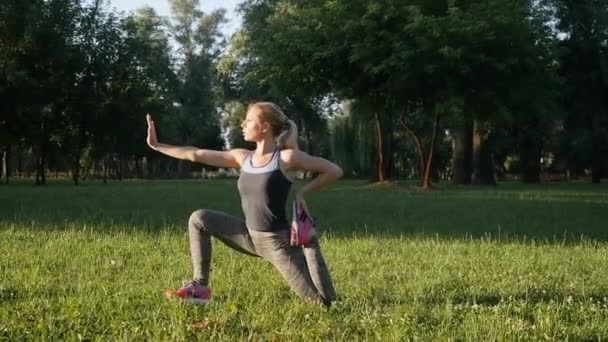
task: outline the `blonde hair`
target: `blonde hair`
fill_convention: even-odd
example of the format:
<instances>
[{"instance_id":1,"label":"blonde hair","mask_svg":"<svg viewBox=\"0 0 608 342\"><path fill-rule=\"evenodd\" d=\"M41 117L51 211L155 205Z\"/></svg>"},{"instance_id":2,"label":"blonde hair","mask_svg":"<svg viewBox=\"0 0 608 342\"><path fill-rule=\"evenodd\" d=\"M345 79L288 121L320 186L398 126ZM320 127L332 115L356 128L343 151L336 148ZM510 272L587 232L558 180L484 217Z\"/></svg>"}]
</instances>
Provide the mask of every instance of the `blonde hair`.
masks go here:
<instances>
[{"instance_id":1,"label":"blonde hair","mask_svg":"<svg viewBox=\"0 0 608 342\"><path fill-rule=\"evenodd\" d=\"M298 145L297 141L298 135L298 128L294 121L289 119L284 113L278 105L270 102L258 102L250 105L249 108L256 107L260 109L260 118L264 121L270 124L273 134L276 139L277 146L281 149L298 149Z\"/></svg>"}]
</instances>

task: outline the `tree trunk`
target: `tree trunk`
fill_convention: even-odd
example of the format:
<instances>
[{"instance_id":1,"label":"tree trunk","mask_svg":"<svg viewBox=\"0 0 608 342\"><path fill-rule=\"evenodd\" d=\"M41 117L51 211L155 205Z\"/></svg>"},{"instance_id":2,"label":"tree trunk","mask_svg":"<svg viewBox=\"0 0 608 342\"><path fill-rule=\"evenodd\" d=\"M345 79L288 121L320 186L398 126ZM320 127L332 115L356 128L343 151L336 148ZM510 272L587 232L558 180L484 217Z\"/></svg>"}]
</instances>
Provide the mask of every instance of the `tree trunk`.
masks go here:
<instances>
[{"instance_id":1,"label":"tree trunk","mask_svg":"<svg viewBox=\"0 0 608 342\"><path fill-rule=\"evenodd\" d=\"M36 178L35 185L42 185L46 184L46 176L45 171L49 140L47 136L47 130L44 117L41 122L41 131L39 145L39 154L37 159L36 172Z\"/></svg>"},{"instance_id":2,"label":"tree trunk","mask_svg":"<svg viewBox=\"0 0 608 342\"><path fill-rule=\"evenodd\" d=\"M23 161L21 148L18 144L15 148L15 150L9 151L9 155L14 154L16 157L16 174L22 174L23 172ZM9 170L9 175L10 173L10 168ZM9 165L10 167L10 162Z\"/></svg>"},{"instance_id":3,"label":"tree trunk","mask_svg":"<svg viewBox=\"0 0 608 342\"><path fill-rule=\"evenodd\" d=\"M75 153L73 164L72 173L72 177L75 185L79 185L80 175L80 161L82 157L83 152L87 143L86 133L87 127L86 115L81 114L78 136L78 141Z\"/></svg>"},{"instance_id":4,"label":"tree trunk","mask_svg":"<svg viewBox=\"0 0 608 342\"><path fill-rule=\"evenodd\" d=\"M592 183L601 183L601 164L602 158L600 146L599 142L594 138L592 143L591 160L591 179Z\"/></svg>"},{"instance_id":5,"label":"tree trunk","mask_svg":"<svg viewBox=\"0 0 608 342\"><path fill-rule=\"evenodd\" d=\"M540 161L542 154L542 139L540 131L541 129L538 118L532 118L531 120L518 130L520 134L519 141L519 155L521 166L521 178L524 183L540 183L541 162Z\"/></svg>"},{"instance_id":6,"label":"tree trunk","mask_svg":"<svg viewBox=\"0 0 608 342\"><path fill-rule=\"evenodd\" d=\"M37 163L36 174L36 185L42 185L46 184L46 176L45 172L46 160L46 154L45 152L41 152L41 153L38 157Z\"/></svg>"},{"instance_id":7,"label":"tree trunk","mask_svg":"<svg viewBox=\"0 0 608 342\"><path fill-rule=\"evenodd\" d=\"M139 162L141 170L141 178L143 179L147 179L148 177L148 166L147 164L148 162L146 157L139 157L140 162Z\"/></svg>"},{"instance_id":8,"label":"tree trunk","mask_svg":"<svg viewBox=\"0 0 608 342\"><path fill-rule=\"evenodd\" d=\"M123 157L121 154L118 158L117 168L118 172L118 178L121 182L126 176L125 174Z\"/></svg>"},{"instance_id":9,"label":"tree trunk","mask_svg":"<svg viewBox=\"0 0 608 342\"><path fill-rule=\"evenodd\" d=\"M402 113L399 120L401 124L408 134L411 136L415 143L419 160L419 176L422 185L423 181L425 172L425 163L424 150L421 142L419 138L414 131L410 129L405 120L405 113Z\"/></svg>"},{"instance_id":10,"label":"tree trunk","mask_svg":"<svg viewBox=\"0 0 608 342\"><path fill-rule=\"evenodd\" d=\"M494 170L490 147L489 134L489 129L485 128L478 120L474 120L473 131L474 131L473 146L473 159L474 169L472 182L477 185L496 185L496 181L494 177Z\"/></svg>"},{"instance_id":11,"label":"tree trunk","mask_svg":"<svg viewBox=\"0 0 608 342\"><path fill-rule=\"evenodd\" d=\"M104 155L102 163L103 173L103 183L106 184L107 184L108 172L108 157Z\"/></svg>"},{"instance_id":12,"label":"tree trunk","mask_svg":"<svg viewBox=\"0 0 608 342\"><path fill-rule=\"evenodd\" d=\"M111 157L110 166L112 174L112 178L118 180L122 180L122 176L120 170L119 161L117 161L117 158Z\"/></svg>"},{"instance_id":13,"label":"tree trunk","mask_svg":"<svg viewBox=\"0 0 608 342\"><path fill-rule=\"evenodd\" d=\"M306 131L307 135L308 153L308 154L313 155L315 154L312 134L311 130L307 128Z\"/></svg>"},{"instance_id":14,"label":"tree trunk","mask_svg":"<svg viewBox=\"0 0 608 342\"><path fill-rule=\"evenodd\" d=\"M395 157L393 151L395 143L393 121L389 119L384 121L383 128L383 139L384 137L383 145L384 167L384 175L385 179L389 180L395 177Z\"/></svg>"},{"instance_id":15,"label":"tree trunk","mask_svg":"<svg viewBox=\"0 0 608 342\"><path fill-rule=\"evenodd\" d=\"M521 178L524 183L540 183L540 178L541 164L540 160L541 156L541 150L540 146L521 146L522 150L520 151L521 171Z\"/></svg>"},{"instance_id":16,"label":"tree trunk","mask_svg":"<svg viewBox=\"0 0 608 342\"><path fill-rule=\"evenodd\" d=\"M467 120L461 127L456 127L453 131L453 136L454 138L452 147L453 147L452 153L453 159L453 183L459 185L467 185L471 184L472 178L472 166L473 144L473 123L469 120Z\"/></svg>"},{"instance_id":17,"label":"tree trunk","mask_svg":"<svg viewBox=\"0 0 608 342\"><path fill-rule=\"evenodd\" d=\"M74 183L75 187L79 185L80 172L79 157L75 157L75 160L73 161L72 170L72 179Z\"/></svg>"},{"instance_id":18,"label":"tree trunk","mask_svg":"<svg viewBox=\"0 0 608 342\"><path fill-rule=\"evenodd\" d=\"M422 185L423 189L430 189L431 187L432 162L436 142L438 133L439 121L439 113L437 109L435 109L432 134L428 155L426 162L424 177Z\"/></svg>"},{"instance_id":19,"label":"tree trunk","mask_svg":"<svg viewBox=\"0 0 608 342\"><path fill-rule=\"evenodd\" d=\"M152 157L146 157L146 167L147 169L146 174L147 172L146 178L149 179L154 178L156 175L157 170L155 166L156 166L156 162L154 158Z\"/></svg>"},{"instance_id":20,"label":"tree trunk","mask_svg":"<svg viewBox=\"0 0 608 342\"><path fill-rule=\"evenodd\" d=\"M10 171L10 160L11 154L10 156L11 147L10 145L6 145L3 150L2 153L2 171L1 169L2 174L1 174L5 179L4 183L9 185Z\"/></svg>"},{"instance_id":21,"label":"tree trunk","mask_svg":"<svg viewBox=\"0 0 608 342\"><path fill-rule=\"evenodd\" d=\"M177 160L177 178L183 178L185 166L185 161L183 160Z\"/></svg>"},{"instance_id":22,"label":"tree trunk","mask_svg":"<svg viewBox=\"0 0 608 342\"><path fill-rule=\"evenodd\" d=\"M382 126L381 116L377 110L374 115L376 142L376 162L377 178L375 179L379 182L385 182L384 163L384 156L383 152L384 148L383 143L383 138L384 138Z\"/></svg>"},{"instance_id":23,"label":"tree trunk","mask_svg":"<svg viewBox=\"0 0 608 342\"><path fill-rule=\"evenodd\" d=\"M82 153L82 149L78 146L73 159L72 162L71 172L72 174L72 179L75 186L79 186L80 174L80 161Z\"/></svg>"},{"instance_id":24,"label":"tree trunk","mask_svg":"<svg viewBox=\"0 0 608 342\"><path fill-rule=\"evenodd\" d=\"M136 176L138 179L142 179L143 177L142 159L139 157L135 156L134 159L135 166Z\"/></svg>"}]
</instances>

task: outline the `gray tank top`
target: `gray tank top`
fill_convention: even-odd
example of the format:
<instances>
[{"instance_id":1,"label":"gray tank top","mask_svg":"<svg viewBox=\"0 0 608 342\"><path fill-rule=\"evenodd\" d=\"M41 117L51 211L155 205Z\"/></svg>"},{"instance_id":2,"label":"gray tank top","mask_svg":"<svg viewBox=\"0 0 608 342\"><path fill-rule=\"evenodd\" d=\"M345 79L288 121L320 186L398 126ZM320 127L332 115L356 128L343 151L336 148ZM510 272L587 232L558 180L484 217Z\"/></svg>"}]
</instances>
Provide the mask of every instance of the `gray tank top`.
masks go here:
<instances>
[{"instance_id":1,"label":"gray tank top","mask_svg":"<svg viewBox=\"0 0 608 342\"><path fill-rule=\"evenodd\" d=\"M245 217L246 225L250 230L263 231L276 231L290 228L285 213L287 199L291 186L291 182L280 169L280 149L274 151L270 161L265 166L255 167L252 164L252 159L253 151L246 156L243 161L240 176L238 180L238 189L240 194L242 207Z\"/></svg>"}]
</instances>

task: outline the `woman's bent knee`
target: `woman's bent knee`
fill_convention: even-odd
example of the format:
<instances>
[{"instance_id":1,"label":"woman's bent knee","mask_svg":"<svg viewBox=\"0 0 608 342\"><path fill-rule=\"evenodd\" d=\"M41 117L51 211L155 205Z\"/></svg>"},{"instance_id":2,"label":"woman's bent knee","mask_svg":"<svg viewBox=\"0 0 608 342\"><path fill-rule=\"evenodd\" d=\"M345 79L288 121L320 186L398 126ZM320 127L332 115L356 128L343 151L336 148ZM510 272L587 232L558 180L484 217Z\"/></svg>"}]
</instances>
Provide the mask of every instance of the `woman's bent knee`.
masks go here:
<instances>
[{"instance_id":1,"label":"woman's bent knee","mask_svg":"<svg viewBox=\"0 0 608 342\"><path fill-rule=\"evenodd\" d=\"M188 224L190 225L188 226L194 226L200 229L204 229L205 225L205 221L207 220L208 216L208 210L204 209L200 209L195 211L190 215Z\"/></svg>"}]
</instances>

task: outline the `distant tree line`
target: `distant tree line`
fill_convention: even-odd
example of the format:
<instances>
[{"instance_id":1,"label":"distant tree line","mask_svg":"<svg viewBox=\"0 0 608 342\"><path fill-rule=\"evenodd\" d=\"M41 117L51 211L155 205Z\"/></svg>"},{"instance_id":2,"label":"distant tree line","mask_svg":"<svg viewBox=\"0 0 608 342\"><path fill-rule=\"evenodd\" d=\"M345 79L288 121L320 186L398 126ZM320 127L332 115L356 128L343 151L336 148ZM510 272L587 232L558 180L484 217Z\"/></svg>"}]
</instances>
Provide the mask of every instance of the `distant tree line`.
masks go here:
<instances>
[{"instance_id":1,"label":"distant tree line","mask_svg":"<svg viewBox=\"0 0 608 342\"><path fill-rule=\"evenodd\" d=\"M425 189L441 179L460 184L495 184L498 178L511 177L527 182L540 182L544 174L551 179L586 178L595 183L608 176L608 2L596 0L331 0L249 0L241 3L242 28L228 39L222 35L221 27L226 21L224 9L203 14L197 0L169 0L172 15L164 18L145 6L134 13L118 13L102 0L3 0L0 5L0 145L3 183L8 183L12 174L32 174L36 184L45 184L48 172L68 174L76 184L84 177L119 178L186 177L201 167L163 157L146 148L144 114L153 114L162 142L218 149L245 146L238 128L249 103L260 100L277 102L300 127L300 148L337 161L348 176L380 181L414 177Z\"/></svg>"}]
</instances>

